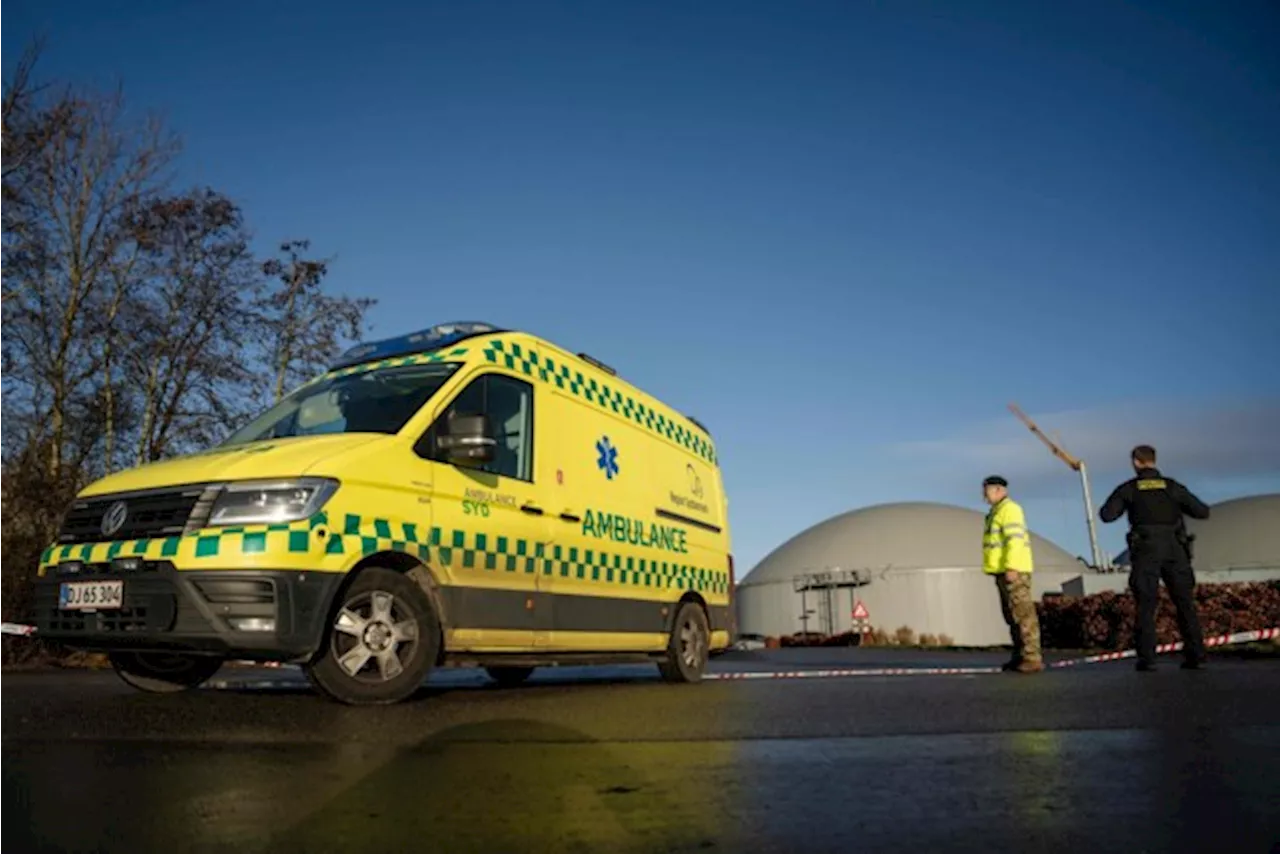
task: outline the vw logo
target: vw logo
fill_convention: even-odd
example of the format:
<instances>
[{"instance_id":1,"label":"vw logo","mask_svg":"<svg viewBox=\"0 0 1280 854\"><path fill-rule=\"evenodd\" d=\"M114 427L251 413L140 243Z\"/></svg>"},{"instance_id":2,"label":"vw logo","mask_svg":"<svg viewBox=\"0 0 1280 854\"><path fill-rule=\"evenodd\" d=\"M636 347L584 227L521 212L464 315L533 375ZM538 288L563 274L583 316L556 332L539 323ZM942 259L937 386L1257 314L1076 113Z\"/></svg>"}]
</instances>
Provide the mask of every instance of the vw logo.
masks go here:
<instances>
[{"instance_id":1,"label":"vw logo","mask_svg":"<svg viewBox=\"0 0 1280 854\"><path fill-rule=\"evenodd\" d=\"M112 505L103 516L101 524L101 531L104 536L110 536L118 532L125 524L128 514L127 504L123 501L118 501Z\"/></svg>"}]
</instances>

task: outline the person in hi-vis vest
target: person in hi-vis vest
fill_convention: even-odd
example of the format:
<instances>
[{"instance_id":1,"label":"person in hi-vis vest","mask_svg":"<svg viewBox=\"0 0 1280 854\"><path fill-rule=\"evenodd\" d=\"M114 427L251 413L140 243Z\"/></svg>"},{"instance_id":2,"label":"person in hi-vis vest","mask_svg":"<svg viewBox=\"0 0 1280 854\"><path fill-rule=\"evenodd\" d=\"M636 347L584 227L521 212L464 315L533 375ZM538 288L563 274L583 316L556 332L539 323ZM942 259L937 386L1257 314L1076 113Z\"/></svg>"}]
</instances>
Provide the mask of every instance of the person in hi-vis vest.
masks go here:
<instances>
[{"instance_id":1,"label":"person in hi-vis vest","mask_svg":"<svg viewBox=\"0 0 1280 854\"><path fill-rule=\"evenodd\" d=\"M1005 621L1009 627L1013 646L1013 657L1002 669L1024 673L1035 673L1044 669L1041 650L1039 621L1032 595L1031 575L1034 567L1030 536L1022 507L1009 497L1007 479L993 475L983 481L984 497L991 508L986 516L983 541L984 571L995 578Z\"/></svg>"}]
</instances>

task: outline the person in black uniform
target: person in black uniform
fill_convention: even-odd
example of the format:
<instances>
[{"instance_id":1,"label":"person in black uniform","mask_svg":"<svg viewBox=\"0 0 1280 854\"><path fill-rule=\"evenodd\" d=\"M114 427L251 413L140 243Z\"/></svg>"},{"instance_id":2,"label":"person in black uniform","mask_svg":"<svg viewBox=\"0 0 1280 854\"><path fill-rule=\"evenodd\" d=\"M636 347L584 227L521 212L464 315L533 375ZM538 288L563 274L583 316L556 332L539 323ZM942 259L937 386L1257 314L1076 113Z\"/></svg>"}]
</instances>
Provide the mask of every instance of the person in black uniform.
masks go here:
<instances>
[{"instance_id":1,"label":"person in black uniform","mask_svg":"<svg viewBox=\"0 0 1280 854\"><path fill-rule=\"evenodd\" d=\"M1182 484L1161 474L1156 467L1156 450L1148 445L1141 445L1132 450L1132 463L1136 477L1118 486L1099 510L1103 523L1111 523L1127 512L1130 529L1128 539L1131 568L1130 583L1137 605L1137 650L1139 671L1154 671L1156 640L1155 615L1159 599L1159 585L1162 578L1176 609L1179 629L1184 645L1184 669L1198 669L1204 666L1206 657L1202 633L1193 597L1195 582L1190 556L1190 537L1186 532L1184 516L1208 520L1211 510Z\"/></svg>"}]
</instances>

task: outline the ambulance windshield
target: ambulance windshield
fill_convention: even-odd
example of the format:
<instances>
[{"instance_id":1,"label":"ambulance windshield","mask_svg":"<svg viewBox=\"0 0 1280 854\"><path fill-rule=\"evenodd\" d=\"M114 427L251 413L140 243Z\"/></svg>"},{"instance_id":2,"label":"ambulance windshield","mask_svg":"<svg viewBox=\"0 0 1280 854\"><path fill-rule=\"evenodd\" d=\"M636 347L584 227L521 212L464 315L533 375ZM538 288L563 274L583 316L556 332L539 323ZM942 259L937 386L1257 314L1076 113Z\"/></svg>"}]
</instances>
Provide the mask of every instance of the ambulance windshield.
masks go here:
<instances>
[{"instance_id":1,"label":"ambulance windshield","mask_svg":"<svg viewBox=\"0 0 1280 854\"><path fill-rule=\"evenodd\" d=\"M297 390L228 438L223 447L267 440L337 433L370 433L395 434L436 393L457 368L457 364L432 363L419 365L383 368L323 379Z\"/></svg>"}]
</instances>

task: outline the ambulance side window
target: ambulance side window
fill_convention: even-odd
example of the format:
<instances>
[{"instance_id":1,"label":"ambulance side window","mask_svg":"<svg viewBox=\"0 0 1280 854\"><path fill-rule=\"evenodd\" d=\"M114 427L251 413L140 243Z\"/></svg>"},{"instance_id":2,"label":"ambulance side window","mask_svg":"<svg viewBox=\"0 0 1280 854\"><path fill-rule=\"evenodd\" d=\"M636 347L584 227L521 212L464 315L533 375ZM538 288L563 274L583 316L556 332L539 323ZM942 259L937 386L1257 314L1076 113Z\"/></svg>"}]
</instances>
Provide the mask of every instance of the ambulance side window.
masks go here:
<instances>
[{"instance_id":1,"label":"ambulance side window","mask_svg":"<svg viewBox=\"0 0 1280 854\"><path fill-rule=\"evenodd\" d=\"M429 436L436 432L441 424L446 423L452 413L465 414L484 414L488 416L491 436L497 443L495 460L479 468L490 474L529 482L533 481L533 413L534 391L531 385L523 381L497 374L487 374L476 379L459 394L429 432Z\"/></svg>"}]
</instances>

